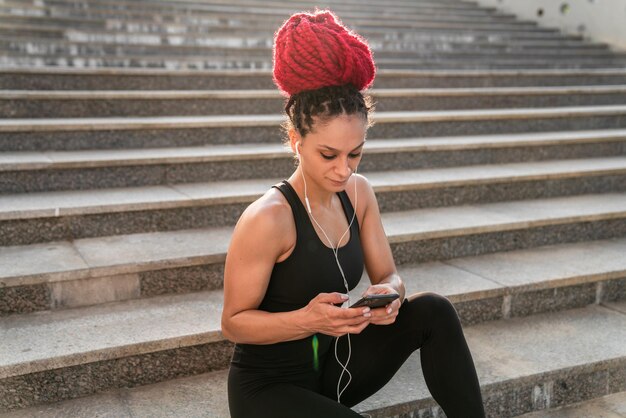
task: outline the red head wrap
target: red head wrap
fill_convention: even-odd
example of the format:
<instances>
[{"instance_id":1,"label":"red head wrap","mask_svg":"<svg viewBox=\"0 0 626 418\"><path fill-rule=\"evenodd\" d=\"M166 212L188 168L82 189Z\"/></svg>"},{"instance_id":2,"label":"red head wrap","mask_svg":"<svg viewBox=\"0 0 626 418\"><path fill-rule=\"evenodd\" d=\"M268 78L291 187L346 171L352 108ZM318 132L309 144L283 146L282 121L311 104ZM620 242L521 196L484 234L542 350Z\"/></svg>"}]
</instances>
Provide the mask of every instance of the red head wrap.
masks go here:
<instances>
[{"instance_id":1,"label":"red head wrap","mask_svg":"<svg viewBox=\"0 0 626 418\"><path fill-rule=\"evenodd\" d=\"M317 11L313 13L298 13L290 17L276 33L274 41L274 66L273 73L274 81L281 90L290 95L306 90L312 90L328 86L336 86L351 83L359 90L364 90L372 84L375 74L375 68L371 51L365 40L355 33L347 29L331 11Z\"/></svg>"}]
</instances>

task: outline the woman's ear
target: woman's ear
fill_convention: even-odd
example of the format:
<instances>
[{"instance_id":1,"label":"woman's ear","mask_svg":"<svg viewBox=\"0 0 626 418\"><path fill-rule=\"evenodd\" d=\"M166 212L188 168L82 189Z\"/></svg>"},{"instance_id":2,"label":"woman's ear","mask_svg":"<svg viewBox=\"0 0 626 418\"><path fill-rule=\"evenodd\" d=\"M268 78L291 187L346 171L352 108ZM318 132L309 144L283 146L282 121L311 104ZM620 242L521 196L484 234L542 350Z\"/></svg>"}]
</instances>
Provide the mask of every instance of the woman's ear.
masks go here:
<instances>
[{"instance_id":1,"label":"woman's ear","mask_svg":"<svg viewBox=\"0 0 626 418\"><path fill-rule=\"evenodd\" d=\"M297 148L297 143L301 141L301 137L300 136L294 128L290 128L292 129L289 129L288 134L292 151L296 154L299 154L299 150Z\"/></svg>"}]
</instances>

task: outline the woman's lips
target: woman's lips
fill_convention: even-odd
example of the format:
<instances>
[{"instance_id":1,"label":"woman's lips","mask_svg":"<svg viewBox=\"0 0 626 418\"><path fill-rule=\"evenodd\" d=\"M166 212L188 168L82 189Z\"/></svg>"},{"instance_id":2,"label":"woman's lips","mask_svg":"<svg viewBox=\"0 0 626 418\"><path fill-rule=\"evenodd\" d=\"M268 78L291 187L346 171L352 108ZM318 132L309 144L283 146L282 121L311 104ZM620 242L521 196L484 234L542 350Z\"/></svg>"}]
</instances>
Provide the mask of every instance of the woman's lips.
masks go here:
<instances>
[{"instance_id":1,"label":"woman's lips","mask_svg":"<svg viewBox=\"0 0 626 418\"><path fill-rule=\"evenodd\" d=\"M347 182L348 181L347 179L343 181L337 181L330 179L329 179L334 185L339 186L344 186Z\"/></svg>"}]
</instances>

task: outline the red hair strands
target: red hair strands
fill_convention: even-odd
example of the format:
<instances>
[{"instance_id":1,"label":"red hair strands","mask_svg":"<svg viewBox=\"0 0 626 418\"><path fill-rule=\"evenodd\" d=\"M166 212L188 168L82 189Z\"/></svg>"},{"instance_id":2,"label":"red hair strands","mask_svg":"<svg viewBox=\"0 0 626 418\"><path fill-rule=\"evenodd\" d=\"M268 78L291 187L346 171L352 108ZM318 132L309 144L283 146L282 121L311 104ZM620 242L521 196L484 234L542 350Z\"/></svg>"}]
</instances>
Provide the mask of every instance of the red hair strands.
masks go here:
<instances>
[{"instance_id":1,"label":"red hair strands","mask_svg":"<svg viewBox=\"0 0 626 418\"><path fill-rule=\"evenodd\" d=\"M273 73L274 81L281 91L291 95L307 90L315 90L323 87L351 84L360 91L370 87L374 79L375 68L371 50L363 38L346 28L332 12L326 10L313 13L300 13L292 15L277 31L274 40L274 49L273 53L274 67Z\"/></svg>"}]
</instances>

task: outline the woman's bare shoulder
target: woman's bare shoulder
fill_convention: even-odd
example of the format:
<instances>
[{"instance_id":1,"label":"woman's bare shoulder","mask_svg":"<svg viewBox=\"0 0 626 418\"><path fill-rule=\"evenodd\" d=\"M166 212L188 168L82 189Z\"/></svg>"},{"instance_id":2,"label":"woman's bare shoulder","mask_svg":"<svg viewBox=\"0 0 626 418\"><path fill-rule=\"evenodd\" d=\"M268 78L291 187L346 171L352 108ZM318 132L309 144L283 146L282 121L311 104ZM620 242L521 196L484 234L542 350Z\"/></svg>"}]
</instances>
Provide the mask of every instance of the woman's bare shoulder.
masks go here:
<instances>
[{"instance_id":1,"label":"woman's bare shoulder","mask_svg":"<svg viewBox=\"0 0 626 418\"><path fill-rule=\"evenodd\" d=\"M235 229L235 234L243 232L248 233L257 238L263 237L264 238L280 239L293 229L293 223L291 207L280 191L272 188L262 196L247 207L242 214Z\"/></svg>"},{"instance_id":2,"label":"woman's bare shoulder","mask_svg":"<svg viewBox=\"0 0 626 418\"><path fill-rule=\"evenodd\" d=\"M371 205L377 205L376 197L372 185L366 177L360 174L354 174L350 179L346 187L346 191L354 208L356 206L357 215L360 223L362 223L365 214ZM355 185L356 187L356 195L355 192Z\"/></svg>"}]
</instances>

